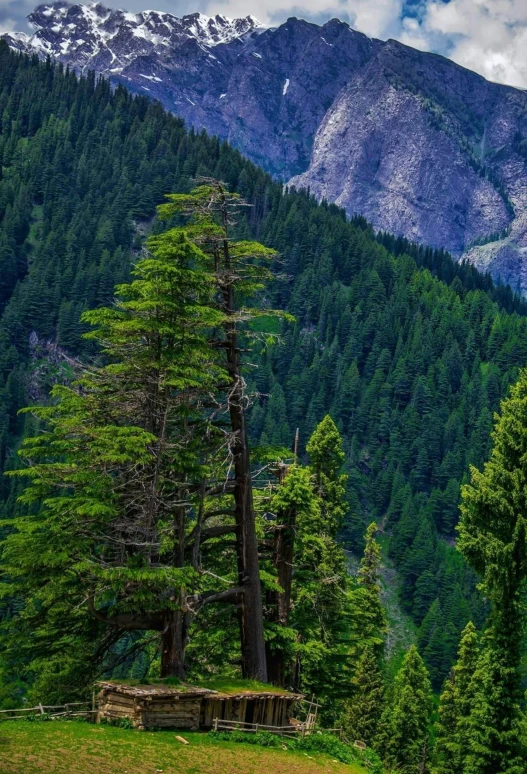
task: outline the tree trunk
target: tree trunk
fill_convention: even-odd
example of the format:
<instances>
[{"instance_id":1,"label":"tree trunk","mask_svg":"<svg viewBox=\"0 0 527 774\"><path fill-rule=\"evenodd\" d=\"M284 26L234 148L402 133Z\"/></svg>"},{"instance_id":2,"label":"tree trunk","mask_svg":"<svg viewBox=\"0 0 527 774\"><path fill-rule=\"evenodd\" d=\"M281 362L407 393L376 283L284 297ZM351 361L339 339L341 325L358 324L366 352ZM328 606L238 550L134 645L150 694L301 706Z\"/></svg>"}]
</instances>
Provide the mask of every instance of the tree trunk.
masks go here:
<instances>
[{"instance_id":1,"label":"tree trunk","mask_svg":"<svg viewBox=\"0 0 527 774\"><path fill-rule=\"evenodd\" d=\"M231 448L233 459L235 486L234 491L239 581L244 590L241 600L240 615L242 662L242 671L245 678L267 682L267 671L263 619L263 611L259 570L258 546L253 498L250 457L245 419L244 386L241 370L237 325L234 317L236 312L233 282L230 278L231 262L228 239L224 239L222 247L222 255L217 255L217 264L222 264L226 275L220 285L223 294L224 310L229 318L224 327L226 336L225 347L228 372L231 384L229 399L230 421L234 439ZM224 202L222 210L223 224L227 234L228 222L227 206Z\"/></svg>"},{"instance_id":2,"label":"tree trunk","mask_svg":"<svg viewBox=\"0 0 527 774\"><path fill-rule=\"evenodd\" d=\"M161 663L161 677L176 677L180 679L185 679L185 654L187 622L187 614L181 611L177 611L168 616L166 620L165 628L162 634Z\"/></svg>"},{"instance_id":3,"label":"tree trunk","mask_svg":"<svg viewBox=\"0 0 527 774\"><path fill-rule=\"evenodd\" d=\"M234 458L235 488L234 493L238 559L239 581L244 590L241 601L240 614L242 658L242 670L245 678L267 682L267 672L264 639L263 616L257 540L250 465L250 459L242 400L241 376L235 369L236 379L236 386L231 394L230 405L231 424L235 439L232 450ZM237 349L236 340L233 349ZM228 350L229 357L232 350Z\"/></svg>"},{"instance_id":4,"label":"tree trunk","mask_svg":"<svg viewBox=\"0 0 527 774\"><path fill-rule=\"evenodd\" d=\"M269 600L274 612L273 620L284 626L288 625L290 612L292 587L294 544L296 517L296 508L291 508L284 513L276 515L281 523L276 527L274 539L273 563L277 571L277 581L281 588L282 592L272 592L272 599ZM285 662L283 650L272 650L266 643L268 674L269 680L280 687L285 685Z\"/></svg>"}]
</instances>

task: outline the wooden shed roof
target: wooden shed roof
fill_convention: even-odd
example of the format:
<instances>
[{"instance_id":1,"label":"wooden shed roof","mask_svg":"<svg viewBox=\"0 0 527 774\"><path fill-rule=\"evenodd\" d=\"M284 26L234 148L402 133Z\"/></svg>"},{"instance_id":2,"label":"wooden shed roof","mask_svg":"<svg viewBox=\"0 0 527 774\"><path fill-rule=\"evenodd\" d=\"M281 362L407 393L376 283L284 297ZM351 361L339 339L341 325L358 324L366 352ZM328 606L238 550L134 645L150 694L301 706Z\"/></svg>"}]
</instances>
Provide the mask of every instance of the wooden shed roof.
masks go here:
<instances>
[{"instance_id":1,"label":"wooden shed roof","mask_svg":"<svg viewBox=\"0 0 527 774\"><path fill-rule=\"evenodd\" d=\"M184 684L174 686L163 684L143 684L133 685L125 683L109 681L101 681L96 684L104 690L111 691L125 695L139 698L156 697L192 697L199 698L217 693L209 689L197 687Z\"/></svg>"},{"instance_id":2,"label":"wooden shed roof","mask_svg":"<svg viewBox=\"0 0 527 774\"><path fill-rule=\"evenodd\" d=\"M176 685L168 685L163 683L147 684L132 684L115 681L100 681L96 684L103 690L110 691L137 698L161 697L209 698L222 701L244 699L248 700L269 699L296 701L304 699L304 695L291 693L278 688L274 690L269 686L263 690L243 689L228 691L189 685L184 683Z\"/></svg>"}]
</instances>

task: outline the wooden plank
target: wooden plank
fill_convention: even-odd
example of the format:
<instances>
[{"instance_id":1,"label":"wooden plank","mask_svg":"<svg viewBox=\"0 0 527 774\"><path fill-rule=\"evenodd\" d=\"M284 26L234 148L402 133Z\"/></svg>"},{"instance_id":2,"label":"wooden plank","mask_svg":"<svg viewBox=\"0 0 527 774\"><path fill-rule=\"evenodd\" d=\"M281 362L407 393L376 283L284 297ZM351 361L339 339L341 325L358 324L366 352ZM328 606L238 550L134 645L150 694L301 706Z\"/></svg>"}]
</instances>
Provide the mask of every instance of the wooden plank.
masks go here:
<instances>
[{"instance_id":1,"label":"wooden plank","mask_svg":"<svg viewBox=\"0 0 527 774\"><path fill-rule=\"evenodd\" d=\"M109 703L117 705L129 707L130 709L134 709L136 707L136 703L135 699L131 697L127 697L119 694L113 694L106 697L102 703L103 705Z\"/></svg>"},{"instance_id":2,"label":"wooden plank","mask_svg":"<svg viewBox=\"0 0 527 774\"><path fill-rule=\"evenodd\" d=\"M200 710L200 702L195 702L173 703L171 702L153 702L143 707L149 712L158 712L156 711L165 712L165 711L184 712L191 711L199 714Z\"/></svg>"}]
</instances>

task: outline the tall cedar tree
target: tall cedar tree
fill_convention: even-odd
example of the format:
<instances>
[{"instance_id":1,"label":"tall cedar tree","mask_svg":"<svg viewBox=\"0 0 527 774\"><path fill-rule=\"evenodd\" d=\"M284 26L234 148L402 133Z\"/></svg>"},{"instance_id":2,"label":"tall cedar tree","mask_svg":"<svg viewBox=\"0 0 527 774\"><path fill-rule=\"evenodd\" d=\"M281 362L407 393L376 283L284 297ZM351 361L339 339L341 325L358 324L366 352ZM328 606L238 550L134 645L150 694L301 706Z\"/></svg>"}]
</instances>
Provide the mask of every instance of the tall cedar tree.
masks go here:
<instances>
[{"instance_id":1,"label":"tall cedar tree","mask_svg":"<svg viewBox=\"0 0 527 774\"><path fill-rule=\"evenodd\" d=\"M435 754L434 774L464 774L467 755L470 749L470 736L469 719L476 687L474 677L480 651L478 633L473 623L469 622L463 632L459 647L457 662L446 682L440 698Z\"/></svg>"},{"instance_id":2,"label":"tall cedar tree","mask_svg":"<svg viewBox=\"0 0 527 774\"><path fill-rule=\"evenodd\" d=\"M489 774L498 772L514 774L524 771L526 752L521 739L521 637L524 623L522 597L527 575L527 462L527 371L522 371L508 398L502 403L492 436L493 445L491 455L482 472L472 467L470 484L463 487L458 541L460 550L482 578L481 586L492 607L477 669L477 690L470 718L471 747L466 766L466 774Z\"/></svg>"},{"instance_id":3,"label":"tall cedar tree","mask_svg":"<svg viewBox=\"0 0 527 774\"><path fill-rule=\"evenodd\" d=\"M210 476L211 441L217 431L219 445L224 446L226 437L210 424L210 402L218 410L221 390L230 375L209 332L231 324L216 303L217 274L211 270L210 258L187 239L182 228L149 239L151 255L138 263L133 283L118 288L118 306L85 313L84 320L97 327L88 336L100 344L108 366L86 369L75 386L54 389L55 405L34 409L34 413L47 424L47 432L27 441L23 453L28 460L42 459L20 474L33 479L21 499L29 507L43 501L43 509L19 519L5 549L6 572L16 581L11 591L22 592L27 602L23 617L40 620L66 600L71 610L86 605L92 616L106 627L119 631L161 631L161 675L183 677L185 648L190 615L206 602L240 599L245 593L245 583L217 592L202 588L206 571L198 565L199 546L209 538L236 531L233 523L205 529L202 524L204 481ZM253 677L265 678L265 665L252 673L250 661L246 671ZM220 482L221 492L229 492L229 481Z\"/></svg>"},{"instance_id":4,"label":"tall cedar tree","mask_svg":"<svg viewBox=\"0 0 527 774\"><path fill-rule=\"evenodd\" d=\"M379 744L385 765L389 771L403 771L408 774L422 774L428 770L429 746L429 727L432 709L432 697L429 677L424 663L415 646L411 646L406 654L402 665L395 678L392 700L385 711L381 722Z\"/></svg>"},{"instance_id":5,"label":"tall cedar tree","mask_svg":"<svg viewBox=\"0 0 527 774\"><path fill-rule=\"evenodd\" d=\"M239 596L242 655L242 670L245 677L267 681L267 673L256 520L253 496L251 463L246 420L247 393L241 358L242 344L240 333L245 329L246 337L250 333L247 323L270 311L245 307L246 300L263 289L265 281L272 277L267 265L276 252L265 248L260 243L233 239L232 235L245 205L238 194L229 193L222 182L204 178L201 185L188 194L175 194L168 196L170 202L160 207L161 216L167 218L182 214L189 220L183 231L209 257L216 284L217 296L216 302L224 317L214 344L225 356L224 363L228 378L225 394L230 420L230 433L228 445L234 471L233 490L234 495L239 584L243 591Z\"/></svg>"},{"instance_id":6,"label":"tall cedar tree","mask_svg":"<svg viewBox=\"0 0 527 774\"><path fill-rule=\"evenodd\" d=\"M185 558L187 519L205 470L207 432L201 402L225 375L208 340L208 329L222 323L222 314L213 308L214 281L206 267L207 258L180 233L170 232L149 240L150 254L137 264L132 283L118 287L116 306L85 313L84 320L95 328L87 336L98 343L107 365L81 368L81 376L71 387L57 386L52 392L52 405L29 410L44 424L42 432L24 442L21 455L31 466L15 473L31 480L20 499L28 511L13 522L15 529L7 538L3 557L4 570L13 583L10 591L26 601L17 623L30 629L29 644L39 653L39 641L53 653L55 642L63 642L69 625L75 632L80 611L89 611L106 633L103 640L108 648L125 631L159 631L162 639L161 674L183 676L187 594L200 588L198 572Z\"/></svg>"},{"instance_id":7,"label":"tall cedar tree","mask_svg":"<svg viewBox=\"0 0 527 774\"><path fill-rule=\"evenodd\" d=\"M345 475L341 471L344 458L341 436L330 416L326 416L316 428L307 445L310 464L307 469L297 468L287 490L289 475L284 480L285 490L277 492L277 504L292 502L293 495L298 506L296 514L292 590L292 607L289 617L289 626L294 635L295 668L288 682L304 691L313 692L324 701L326 722L334 723L341 703L350 696L352 679L364 648L371 645L381 655L386 622L380 602L378 581L379 557L372 527L368 533L368 551L361 564L361 576L357 581L349 574L345 553L338 539L338 531L347 510L345 499ZM282 636L289 636L290 630L283 630Z\"/></svg>"}]
</instances>

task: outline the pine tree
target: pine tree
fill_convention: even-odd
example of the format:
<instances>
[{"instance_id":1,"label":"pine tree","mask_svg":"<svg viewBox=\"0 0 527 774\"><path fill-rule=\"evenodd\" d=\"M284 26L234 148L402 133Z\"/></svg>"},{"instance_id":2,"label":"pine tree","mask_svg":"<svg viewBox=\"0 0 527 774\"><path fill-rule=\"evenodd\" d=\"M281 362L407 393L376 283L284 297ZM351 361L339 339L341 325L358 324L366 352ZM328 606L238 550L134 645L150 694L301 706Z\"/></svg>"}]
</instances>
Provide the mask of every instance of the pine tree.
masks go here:
<instances>
[{"instance_id":1,"label":"pine tree","mask_svg":"<svg viewBox=\"0 0 527 774\"><path fill-rule=\"evenodd\" d=\"M493 445L491 455L482 472L471 468L471 483L462 488L461 519L459 530L459 548L482 578L482 587L492 606L477 672L477 690L470 718L471 751L466 766L467 774L488 774L492 771L513 774L522 770L526 752L522 743L520 727L521 675L521 634L523 626L522 591L527 575L527 507L525 499L527 484L527 371L522 371L508 398L504 401L492 435Z\"/></svg>"},{"instance_id":2,"label":"pine tree","mask_svg":"<svg viewBox=\"0 0 527 774\"><path fill-rule=\"evenodd\" d=\"M378 661L378 656L372 646L367 646L364 650L352 681L352 698L347 702L343 717L343 725L346 735L352 740L359 740L364 742L369 746L374 747L379 730L379 725L385 705L384 682Z\"/></svg>"},{"instance_id":3,"label":"pine tree","mask_svg":"<svg viewBox=\"0 0 527 774\"><path fill-rule=\"evenodd\" d=\"M222 315L211 307L214 284L206 268L206 257L181 234L170 232L149 240L150 254L137 264L132 282L117 288L117 305L86 313L83 319L95 329L86 336L97 342L108 362L107 366L84 368L74 386L53 388L54 404L31 410L45 424L46 432L26 440L21 453L31 466L15 473L31 480L19 502L28 506L5 543L4 562L18 592L27 603L21 619L29 628L40 618L44 620L38 632L31 632L30 642L37 652L35 637L49 641L58 636L55 628L88 613L107 632L149 630L162 632L161 674L183 676L188 589L199 591L197 568L185 556L187 521L206 470L206 419L200 410L203 399L225 376L207 336L210 327L221 323ZM43 502L40 512L33 506Z\"/></svg>"},{"instance_id":4,"label":"pine tree","mask_svg":"<svg viewBox=\"0 0 527 774\"><path fill-rule=\"evenodd\" d=\"M459 647L457 662L445 684L440 698L435 755L434 774L464 774L467 755L470 749L470 736L468 722L474 698L475 684L474 676L480 651L477 631L473 623L469 622L463 631Z\"/></svg>"},{"instance_id":5,"label":"pine tree","mask_svg":"<svg viewBox=\"0 0 527 774\"><path fill-rule=\"evenodd\" d=\"M514 629L498 630L500 622L491 619L489 628L483 636L481 652L471 686L471 701L470 714L466 723L466 737L469 743L463 774L524 774L526 756L523 738L523 722L516 683L517 671L512 667L510 658L511 644L519 635Z\"/></svg>"},{"instance_id":6,"label":"pine tree","mask_svg":"<svg viewBox=\"0 0 527 774\"><path fill-rule=\"evenodd\" d=\"M365 549L358 569L357 588L353 591L359 623L363 639L369 642L374 648L378 658L382 655L385 635L387 631L387 625L386 614L381 599L380 573L381 561L381 549L375 538L378 528L374 522L368 526L365 536Z\"/></svg>"},{"instance_id":7,"label":"pine tree","mask_svg":"<svg viewBox=\"0 0 527 774\"><path fill-rule=\"evenodd\" d=\"M348 477L341 470L345 459L345 455L341 436L332 418L327 414L318 425L310 438L306 448L315 480L315 487L318 495L321 499L327 522L326 528L329 534L335 536L341 527L347 509L345 502L345 485Z\"/></svg>"},{"instance_id":8,"label":"pine tree","mask_svg":"<svg viewBox=\"0 0 527 774\"><path fill-rule=\"evenodd\" d=\"M275 515L272 563L279 589L268 590L266 600L266 647L268 674L270 682L284 687L287 677L291 677L291 667L293 659L292 644L295 634L289 627L293 594L293 576L295 561L298 557L298 546L295 542L295 535L298 529L298 524L303 525L314 514L320 511L310 479L310 471L295 464L289 467L271 502L271 509Z\"/></svg>"},{"instance_id":9,"label":"pine tree","mask_svg":"<svg viewBox=\"0 0 527 774\"><path fill-rule=\"evenodd\" d=\"M420 774L427 769L429 754L429 726L432 708L432 699L430 682L426 668L415 646L411 646L406 654L402 665L396 676L393 691L393 697L382 718L379 739L379 745L385 765L389 770L401 770L410 774Z\"/></svg>"}]
</instances>

